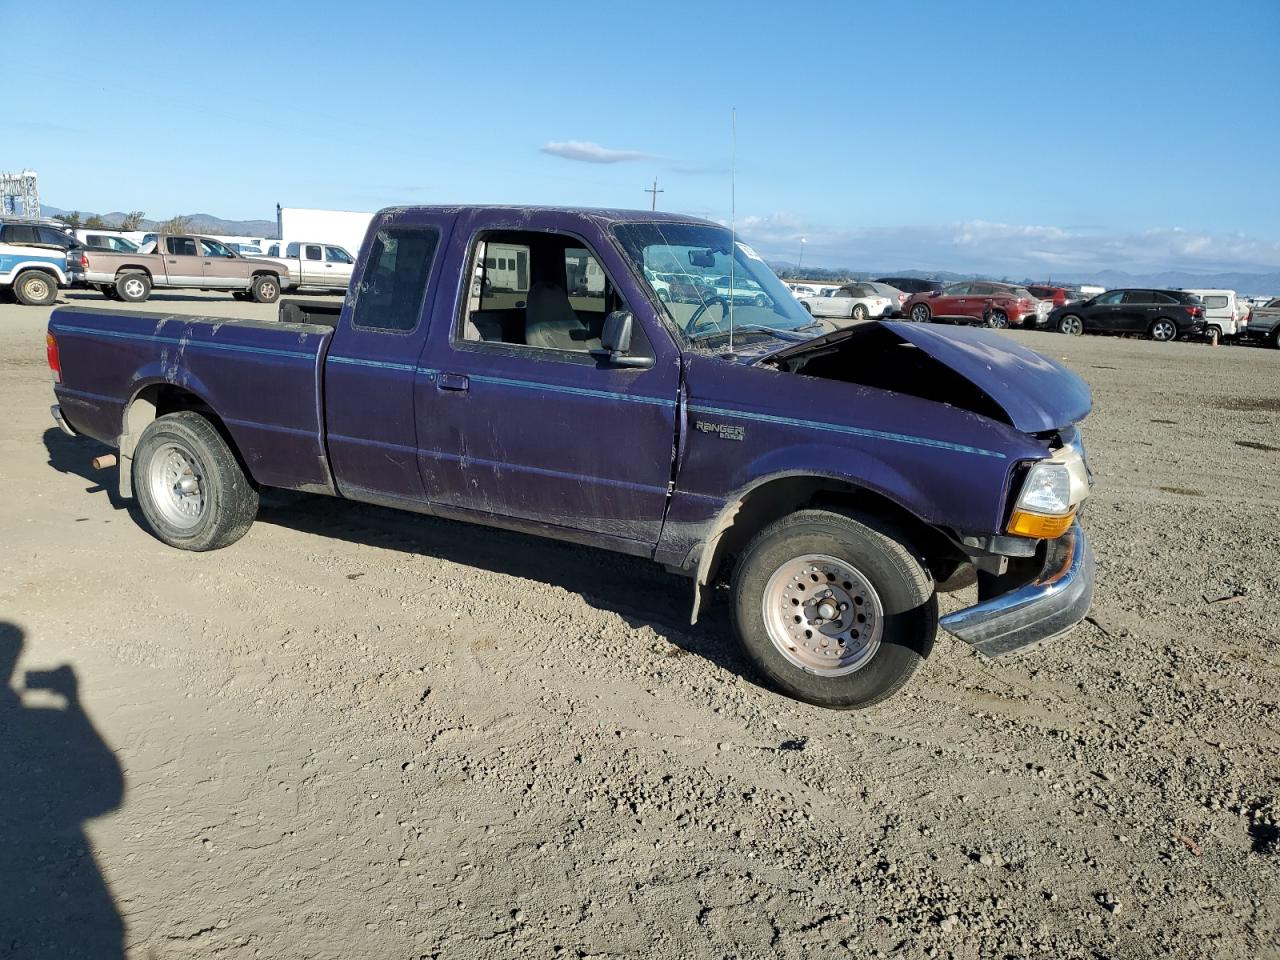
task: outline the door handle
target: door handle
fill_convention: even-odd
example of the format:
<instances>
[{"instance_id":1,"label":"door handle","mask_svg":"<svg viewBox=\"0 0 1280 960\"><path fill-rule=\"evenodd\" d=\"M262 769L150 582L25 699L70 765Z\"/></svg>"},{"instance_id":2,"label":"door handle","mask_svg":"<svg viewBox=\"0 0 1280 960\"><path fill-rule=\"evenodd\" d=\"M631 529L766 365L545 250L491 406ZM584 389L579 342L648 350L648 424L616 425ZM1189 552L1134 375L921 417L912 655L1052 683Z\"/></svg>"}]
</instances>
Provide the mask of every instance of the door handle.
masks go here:
<instances>
[{"instance_id":1,"label":"door handle","mask_svg":"<svg viewBox=\"0 0 1280 960\"><path fill-rule=\"evenodd\" d=\"M466 391L469 387L469 381L467 376L463 375L442 372L437 377L437 387L439 390L456 391Z\"/></svg>"}]
</instances>

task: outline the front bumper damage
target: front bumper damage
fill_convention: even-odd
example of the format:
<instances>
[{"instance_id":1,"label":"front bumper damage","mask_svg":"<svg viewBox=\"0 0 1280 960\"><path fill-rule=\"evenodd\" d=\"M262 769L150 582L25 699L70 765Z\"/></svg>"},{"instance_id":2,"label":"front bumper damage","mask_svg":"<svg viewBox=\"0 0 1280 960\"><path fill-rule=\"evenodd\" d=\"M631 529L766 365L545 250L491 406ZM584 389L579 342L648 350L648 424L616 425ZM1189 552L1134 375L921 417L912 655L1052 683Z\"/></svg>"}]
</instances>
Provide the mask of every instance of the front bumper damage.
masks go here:
<instances>
[{"instance_id":1,"label":"front bumper damage","mask_svg":"<svg viewBox=\"0 0 1280 960\"><path fill-rule=\"evenodd\" d=\"M1042 568L1030 581L1017 588L942 617L940 626L987 657L998 657L1021 650L1063 633L1084 619L1090 609L1095 579L1095 561L1092 548L1077 522L1060 539L1049 541Z\"/></svg>"}]
</instances>

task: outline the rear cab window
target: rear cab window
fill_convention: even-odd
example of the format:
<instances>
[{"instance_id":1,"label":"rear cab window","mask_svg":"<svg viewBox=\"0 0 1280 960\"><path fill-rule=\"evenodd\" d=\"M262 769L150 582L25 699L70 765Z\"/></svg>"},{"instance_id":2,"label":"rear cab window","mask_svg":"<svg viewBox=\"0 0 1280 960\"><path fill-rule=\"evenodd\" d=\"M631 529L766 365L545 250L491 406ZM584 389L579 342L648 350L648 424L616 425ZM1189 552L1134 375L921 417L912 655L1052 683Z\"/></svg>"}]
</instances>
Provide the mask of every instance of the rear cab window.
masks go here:
<instances>
[{"instance_id":1,"label":"rear cab window","mask_svg":"<svg viewBox=\"0 0 1280 960\"><path fill-rule=\"evenodd\" d=\"M389 227L378 231L371 246L363 274L356 288L351 323L354 328L406 334L416 329L422 313L423 302L439 242L439 233L432 227Z\"/></svg>"}]
</instances>

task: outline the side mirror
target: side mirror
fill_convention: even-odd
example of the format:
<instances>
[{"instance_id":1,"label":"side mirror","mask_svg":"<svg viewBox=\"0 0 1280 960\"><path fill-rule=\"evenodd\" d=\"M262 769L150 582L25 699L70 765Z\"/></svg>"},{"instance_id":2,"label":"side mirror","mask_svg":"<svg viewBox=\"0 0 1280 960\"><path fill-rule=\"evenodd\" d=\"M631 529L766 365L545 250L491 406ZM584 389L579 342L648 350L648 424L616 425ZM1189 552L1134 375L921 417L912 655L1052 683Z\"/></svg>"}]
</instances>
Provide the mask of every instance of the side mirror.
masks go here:
<instances>
[{"instance_id":1,"label":"side mirror","mask_svg":"<svg viewBox=\"0 0 1280 960\"><path fill-rule=\"evenodd\" d=\"M630 311L620 310L611 313L606 317L601 336L601 348L590 351L593 355L601 357L614 366L641 368L653 367L654 359L650 357L633 357L629 355L631 346L634 317Z\"/></svg>"}]
</instances>

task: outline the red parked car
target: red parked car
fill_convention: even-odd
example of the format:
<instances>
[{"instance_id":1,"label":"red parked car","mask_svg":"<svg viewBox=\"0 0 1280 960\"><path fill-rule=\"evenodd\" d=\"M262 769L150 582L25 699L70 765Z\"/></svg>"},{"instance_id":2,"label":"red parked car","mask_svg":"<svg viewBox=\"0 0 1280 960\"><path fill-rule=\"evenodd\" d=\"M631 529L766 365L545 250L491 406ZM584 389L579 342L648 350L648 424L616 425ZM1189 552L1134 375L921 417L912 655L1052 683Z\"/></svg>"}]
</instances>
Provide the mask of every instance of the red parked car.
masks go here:
<instances>
[{"instance_id":1,"label":"red parked car","mask_svg":"<svg viewBox=\"0 0 1280 960\"><path fill-rule=\"evenodd\" d=\"M1034 325L1039 311L1047 314L1050 305L1040 307L1039 302L1027 289L1008 284L986 281L966 281L947 286L941 292L914 294L903 306L903 313L913 321L947 320L968 323L980 323L990 327L1003 328L1011 326Z\"/></svg>"}]
</instances>

